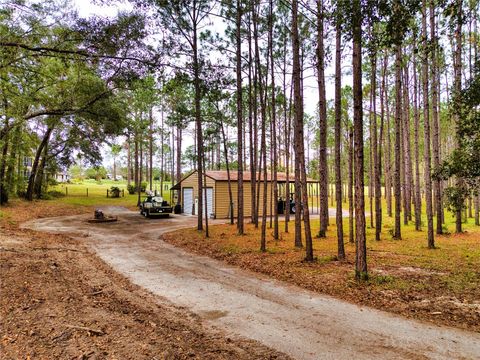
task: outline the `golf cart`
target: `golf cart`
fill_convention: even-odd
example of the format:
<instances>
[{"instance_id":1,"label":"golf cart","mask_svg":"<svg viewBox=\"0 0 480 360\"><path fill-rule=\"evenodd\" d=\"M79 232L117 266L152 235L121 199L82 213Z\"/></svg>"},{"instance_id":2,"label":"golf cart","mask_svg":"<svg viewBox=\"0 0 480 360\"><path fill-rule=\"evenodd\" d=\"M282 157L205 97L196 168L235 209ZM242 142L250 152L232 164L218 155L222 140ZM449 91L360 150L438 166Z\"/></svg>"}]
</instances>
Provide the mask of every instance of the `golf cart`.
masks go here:
<instances>
[{"instance_id":1,"label":"golf cart","mask_svg":"<svg viewBox=\"0 0 480 360\"><path fill-rule=\"evenodd\" d=\"M288 201L290 208L289 214L295 214L296 208L294 198L294 193L290 193L289 201ZM285 214L286 212L286 203L285 199L281 198L278 202L278 213L281 214Z\"/></svg>"},{"instance_id":2,"label":"golf cart","mask_svg":"<svg viewBox=\"0 0 480 360\"><path fill-rule=\"evenodd\" d=\"M147 196L144 199L140 204L139 209L140 207L140 214L148 218L156 216L163 217L169 217L169 216L173 209L171 205L160 196L157 196L150 192L147 192Z\"/></svg>"}]
</instances>

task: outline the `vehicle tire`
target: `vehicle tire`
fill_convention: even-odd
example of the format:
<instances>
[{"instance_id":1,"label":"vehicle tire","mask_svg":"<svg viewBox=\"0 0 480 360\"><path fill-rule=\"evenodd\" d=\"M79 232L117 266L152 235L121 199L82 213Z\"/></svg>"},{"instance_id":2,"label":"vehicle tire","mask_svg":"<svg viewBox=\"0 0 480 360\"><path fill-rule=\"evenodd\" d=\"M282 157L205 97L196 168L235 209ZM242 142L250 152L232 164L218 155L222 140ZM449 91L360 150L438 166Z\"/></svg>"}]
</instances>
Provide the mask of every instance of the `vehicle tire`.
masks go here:
<instances>
[{"instance_id":1,"label":"vehicle tire","mask_svg":"<svg viewBox=\"0 0 480 360\"><path fill-rule=\"evenodd\" d=\"M295 214L296 208L296 206L295 205L291 207L291 211L290 212L291 214Z\"/></svg>"},{"instance_id":2,"label":"vehicle tire","mask_svg":"<svg viewBox=\"0 0 480 360\"><path fill-rule=\"evenodd\" d=\"M144 212L144 216L147 218L151 217L150 216L149 210L147 210Z\"/></svg>"}]
</instances>

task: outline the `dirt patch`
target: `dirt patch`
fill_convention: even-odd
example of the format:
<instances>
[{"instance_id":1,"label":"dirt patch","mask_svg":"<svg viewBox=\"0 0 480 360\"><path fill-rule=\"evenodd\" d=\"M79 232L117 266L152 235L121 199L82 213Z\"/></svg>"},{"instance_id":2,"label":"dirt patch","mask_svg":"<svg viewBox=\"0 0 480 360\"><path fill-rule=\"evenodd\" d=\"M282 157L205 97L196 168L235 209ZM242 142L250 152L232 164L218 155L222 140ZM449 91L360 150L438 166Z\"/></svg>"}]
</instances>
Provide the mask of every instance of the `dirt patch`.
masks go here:
<instances>
[{"instance_id":1,"label":"dirt patch","mask_svg":"<svg viewBox=\"0 0 480 360\"><path fill-rule=\"evenodd\" d=\"M214 310L212 311L205 311L200 313L200 316L205 319L210 320L215 320L223 317L227 315L229 313L226 311Z\"/></svg>"},{"instance_id":2,"label":"dirt patch","mask_svg":"<svg viewBox=\"0 0 480 360\"><path fill-rule=\"evenodd\" d=\"M399 266L401 267L380 268L376 268L372 270L373 273L386 276L396 276L404 278L411 276L424 276L422 277L431 276L444 276L449 275L445 272L440 272L416 267L406 266Z\"/></svg>"},{"instance_id":3,"label":"dirt patch","mask_svg":"<svg viewBox=\"0 0 480 360\"><path fill-rule=\"evenodd\" d=\"M282 359L287 357L253 341L229 338L220 332L213 332L202 325L202 319L182 309L159 304L156 297L139 287L132 284L104 263L77 240L61 235L50 235L16 228L19 223L37 216L65 215L67 209L48 204L43 210L36 209L28 214L20 208L2 208L3 217L0 232L0 294L0 351L3 359L33 358L38 359L181 359L189 358L206 359L249 359L253 358ZM43 203L36 203L37 208Z\"/></svg>"}]
</instances>

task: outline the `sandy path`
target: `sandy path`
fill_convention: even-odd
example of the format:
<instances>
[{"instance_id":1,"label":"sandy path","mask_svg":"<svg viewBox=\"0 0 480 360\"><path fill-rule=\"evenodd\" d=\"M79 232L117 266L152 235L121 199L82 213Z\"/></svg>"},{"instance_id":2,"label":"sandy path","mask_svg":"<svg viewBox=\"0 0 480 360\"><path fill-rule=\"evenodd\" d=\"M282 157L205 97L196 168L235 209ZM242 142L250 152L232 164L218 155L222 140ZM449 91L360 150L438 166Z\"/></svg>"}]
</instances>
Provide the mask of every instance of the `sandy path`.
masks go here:
<instances>
[{"instance_id":1,"label":"sandy path","mask_svg":"<svg viewBox=\"0 0 480 360\"><path fill-rule=\"evenodd\" d=\"M255 340L299 359L425 359L471 359L480 358L480 334L444 327L438 327L406 319L376 310L351 304L232 267L212 259L188 253L163 242L159 238L162 233L175 229L195 226L196 218L176 216L169 219L147 220L132 212L119 208L109 208L109 213L116 212L120 222L93 226L85 222L86 216L72 216L36 220L24 225L35 230L51 232L73 232L84 238L100 257L118 271L124 274L134 283L140 285L172 303L185 307L201 316L210 324L234 334Z\"/></svg>"}]
</instances>

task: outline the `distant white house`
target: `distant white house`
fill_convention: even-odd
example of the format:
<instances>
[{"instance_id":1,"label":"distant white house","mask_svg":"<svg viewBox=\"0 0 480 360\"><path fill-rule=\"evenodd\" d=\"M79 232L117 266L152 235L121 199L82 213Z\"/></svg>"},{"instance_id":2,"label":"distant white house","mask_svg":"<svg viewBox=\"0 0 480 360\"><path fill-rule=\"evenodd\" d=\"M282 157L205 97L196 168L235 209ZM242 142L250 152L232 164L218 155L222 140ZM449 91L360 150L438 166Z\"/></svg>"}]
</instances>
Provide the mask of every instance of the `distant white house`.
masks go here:
<instances>
[{"instance_id":1,"label":"distant white house","mask_svg":"<svg viewBox=\"0 0 480 360\"><path fill-rule=\"evenodd\" d=\"M121 175L116 175L115 179L116 181L120 181L123 180L123 176ZM106 174L108 175L106 175L108 179L113 180L113 174L109 173Z\"/></svg>"},{"instance_id":2,"label":"distant white house","mask_svg":"<svg viewBox=\"0 0 480 360\"><path fill-rule=\"evenodd\" d=\"M53 177L57 182L68 182L70 179L70 175L66 172L58 172L54 174Z\"/></svg>"},{"instance_id":3,"label":"distant white house","mask_svg":"<svg viewBox=\"0 0 480 360\"><path fill-rule=\"evenodd\" d=\"M23 175L24 179L28 180L31 174L33 163L33 158L28 156L25 156L23 160ZM51 178L58 182L68 182L70 179L70 175L66 172L60 171L51 175Z\"/></svg>"}]
</instances>

